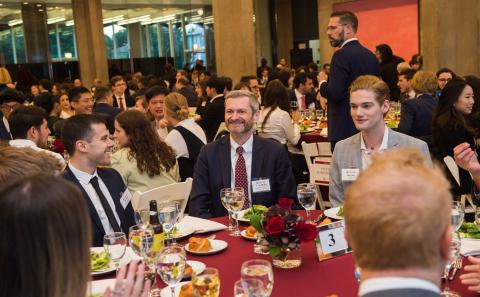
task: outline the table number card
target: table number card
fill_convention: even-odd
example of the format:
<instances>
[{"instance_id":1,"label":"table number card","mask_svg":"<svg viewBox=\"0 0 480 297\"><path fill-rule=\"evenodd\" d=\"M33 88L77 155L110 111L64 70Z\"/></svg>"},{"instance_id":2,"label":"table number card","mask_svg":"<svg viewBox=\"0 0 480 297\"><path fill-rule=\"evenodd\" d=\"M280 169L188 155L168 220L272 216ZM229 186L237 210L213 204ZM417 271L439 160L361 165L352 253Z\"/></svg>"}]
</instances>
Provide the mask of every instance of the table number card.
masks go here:
<instances>
[{"instance_id":1,"label":"table number card","mask_svg":"<svg viewBox=\"0 0 480 297\"><path fill-rule=\"evenodd\" d=\"M336 257L351 252L351 248L349 247L347 242L344 236L344 229L345 227L343 219L342 221L334 222L330 224L324 225L317 227L317 232L318 234L315 243L317 248L317 252L320 261L322 261Z\"/></svg>"}]
</instances>

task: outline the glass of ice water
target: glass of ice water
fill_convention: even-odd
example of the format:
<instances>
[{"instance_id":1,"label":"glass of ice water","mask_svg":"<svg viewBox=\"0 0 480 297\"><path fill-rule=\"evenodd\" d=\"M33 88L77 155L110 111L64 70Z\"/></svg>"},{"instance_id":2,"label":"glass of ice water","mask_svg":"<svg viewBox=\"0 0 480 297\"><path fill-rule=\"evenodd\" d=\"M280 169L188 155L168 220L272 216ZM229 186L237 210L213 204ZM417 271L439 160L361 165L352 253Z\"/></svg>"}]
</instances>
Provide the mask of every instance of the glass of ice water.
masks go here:
<instances>
[{"instance_id":1,"label":"glass of ice water","mask_svg":"<svg viewBox=\"0 0 480 297\"><path fill-rule=\"evenodd\" d=\"M309 219L309 210L311 210L315 209L316 197L316 186L313 184L306 183L302 183L297 186L297 195L299 202L306 211L306 221L310 220Z\"/></svg>"},{"instance_id":2,"label":"glass of ice water","mask_svg":"<svg viewBox=\"0 0 480 297\"><path fill-rule=\"evenodd\" d=\"M104 235L104 241L103 239L104 247L105 251L109 254L110 259L112 260L114 264L116 269L118 269L119 263L123 257L126 249L127 241L125 233L121 232L116 232Z\"/></svg>"},{"instance_id":3,"label":"glass of ice water","mask_svg":"<svg viewBox=\"0 0 480 297\"><path fill-rule=\"evenodd\" d=\"M453 201L452 203L451 214L452 222L452 226L455 231L458 231L462 224L464 219L464 212L465 214L464 206L458 201Z\"/></svg>"}]
</instances>

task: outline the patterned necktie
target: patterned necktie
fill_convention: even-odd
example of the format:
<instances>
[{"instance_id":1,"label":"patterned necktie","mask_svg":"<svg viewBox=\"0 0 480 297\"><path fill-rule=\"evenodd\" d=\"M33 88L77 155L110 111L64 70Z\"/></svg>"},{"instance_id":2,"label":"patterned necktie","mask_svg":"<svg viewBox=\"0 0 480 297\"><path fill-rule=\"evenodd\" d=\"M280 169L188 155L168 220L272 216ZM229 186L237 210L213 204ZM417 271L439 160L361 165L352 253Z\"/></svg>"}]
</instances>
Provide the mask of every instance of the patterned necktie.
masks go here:
<instances>
[{"instance_id":1,"label":"patterned necktie","mask_svg":"<svg viewBox=\"0 0 480 297\"><path fill-rule=\"evenodd\" d=\"M246 168L246 164L243 155L244 150L243 147L239 146L236 150L238 157L235 167L235 187L240 187L244 189L245 196L245 200L244 205L242 209L250 208L249 203L248 182L248 178Z\"/></svg>"}]
</instances>

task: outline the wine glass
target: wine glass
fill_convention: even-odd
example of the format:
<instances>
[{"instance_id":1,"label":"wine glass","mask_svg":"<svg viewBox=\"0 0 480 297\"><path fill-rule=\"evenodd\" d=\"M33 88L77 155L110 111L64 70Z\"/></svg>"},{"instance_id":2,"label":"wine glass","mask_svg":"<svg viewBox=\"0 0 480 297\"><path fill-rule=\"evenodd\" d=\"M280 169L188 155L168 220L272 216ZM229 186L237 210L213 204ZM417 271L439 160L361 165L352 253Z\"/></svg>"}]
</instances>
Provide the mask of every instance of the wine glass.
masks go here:
<instances>
[{"instance_id":1,"label":"wine glass","mask_svg":"<svg viewBox=\"0 0 480 297\"><path fill-rule=\"evenodd\" d=\"M180 204L177 202L169 202L160 205L158 211L158 216L159 220L162 225L164 231L167 236L167 239L170 239L174 244L175 240L174 231L174 227L180 212Z\"/></svg>"},{"instance_id":2,"label":"wine glass","mask_svg":"<svg viewBox=\"0 0 480 297\"><path fill-rule=\"evenodd\" d=\"M306 183L302 183L297 186L297 195L299 202L306 211L306 221L308 221L309 215L309 210L311 210L315 209L316 197L316 186L313 184Z\"/></svg>"},{"instance_id":3,"label":"wine glass","mask_svg":"<svg viewBox=\"0 0 480 297\"><path fill-rule=\"evenodd\" d=\"M138 225L134 225L129 228L129 245L136 255L142 258L142 262L144 263L145 267L145 278L153 281L155 277L155 264L153 260L161 249L162 248L161 239L159 235L155 235L153 229L150 225L140 224Z\"/></svg>"},{"instance_id":4,"label":"wine glass","mask_svg":"<svg viewBox=\"0 0 480 297\"><path fill-rule=\"evenodd\" d=\"M455 231L458 231L462 224L464 219L464 212L465 214L464 206L458 201L453 201L452 204L451 210L452 222L452 226Z\"/></svg>"},{"instance_id":5,"label":"wine glass","mask_svg":"<svg viewBox=\"0 0 480 297\"><path fill-rule=\"evenodd\" d=\"M273 288L273 272L272 267L270 262L266 260L256 259L252 259L254 260L249 260L242 263L241 270L241 280L257 279L263 283L265 290L263 295L267 297L271 295Z\"/></svg>"},{"instance_id":6,"label":"wine glass","mask_svg":"<svg viewBox=\"0 0 480 297\"><path fill-rule=\"evenodd\" d=\"M443 291L442 291L440 295L442 296L449 297L460 297L461 295L455 292L450 290L448 286L449 284L449 273L452 265L455 261L460 255L461 241L460 236L458 232L454 232L452 235L452 240L450 246L450 259L445 268L444 273L446 275L445 280L445 287Z\"/></svg>"},{"instance_id":7,"label":"wine glass","mask_svg":"<svg viewBox=\"0 0 480 297\"><path fill-rule=\"evenodd\" d=\"M297 111L298 109L298 102L296 101L290 101L290 106L292 111Z\"/></svg>"},{"instance_id":8,"label":"wine glass","mask_svg":"<svg viewBox=\"0 0 480 297\"><path fill-rule=\"evenodd\" d=\"M303 117L308 120L311 121L313 115L312 110L311 112L308 108L307 110L303 111Z\"/></svg>"},{"instance_id":9,"label":"wine glass","mask_svg":"<svg viewBox=\"0 0 480 297\"><path fill-rule=\"evenodd\" d=\"M233 217L232 213L229 209L227 204L226 203L227 199L226 196L231 195L233 195L233 189L231 188L222 188L220 191L220 199L222 203L222 204L227 211L229 220L228 229L229 231L233 231Z\"/></svg>"},{"instance_id":10,"label":"wine glass","mask_svg":"<svg viewBox=\"0 0 480 297\"><path fill-rule=\"evenodd\" d=\"M156 267L157 273L160 277L169 287L171 291L171 296L175 296L175 286L183 277L186 264L186 257L185 252L182 246L175 244L171 244L170 246L166 246L161 252L157 258L156 263Z\"/></svg>"},{"instance_id":11,"label":"wine glass","mask_svg":"<svg viewBox=\"0 0 480 297\"><path fill-rule=\"evenodd\" d=\"M236 281L234 285L234 297L261 297L265 296L265 289L262 281L261 281L257 279L250 279L242 280L243 279Z\"/></svg>"},{"instance_id":12,"label":"wine glass","mask_svg":"<svg viewBox=\"0 0 480 297\"><path fill-rule=\"evenodd\" d=\"M221 189L220 197L223 205L227 210L229 214L229 230L231 231L229 235L234 236L240 236L240 232L238 228L238 215L235 213L239 211L243 208L245 198L244 189L240 187L236 187L234 188L227 188Z\"/></svg>"},{"instance_id":13,"label":"wine glass","mask_svg":"<svg viewBox=\"0 0 480 297\"><path fill-rule=\"evenodd\" d=\"M201 274L197 275L194 270L192 277L192 283L194 296L199 297L218 297L220 290L220 282L218 270L215 268L207 267Z\"/></svg>"},{"instance_id":14,"label":"wine glass","mask_svg":"<svg viewBox=\"0 0 480 297\"><path fill-rule=\"evenodd\" d=\"M317 109L315 112L318 120L321 121L323 119L324 115L324 110L322 109Z\"/></svg>"},{"instance_id":15,"label":"wine glass","mask_svg":"<svg viewBox=\"0 0 480 297\"><path fill-rule=\"evenodd\" d=\"M478 205L475 209L475 220L474 222L478 229L480 230L480 208Z\"/></svg>"},{"instance_id":16,"label":"wine glass","mask_svg":"<svg viewBox=\"0 0 480 297\"><path fill-rule=\"evenodd\" d=\"M141 224L145 225L149 223L150 210L148 209L137 209L134 214L135 216L135 220L136 224L141 225Z\"/></svg>"},{"instance_id":17,"label":"wine glass","mask_svg":"<svg viewBox=\"0 0 480 297\"><path fill-rule=\"evenodd\" d=\"M109 257L113 262L117 271L118 269L120 260L122 259L125 253L127 242L125 233L121 232L115 232L108 234L104 235L103 243L105 251L108 253Z\"/></svg>"}]
</instances>

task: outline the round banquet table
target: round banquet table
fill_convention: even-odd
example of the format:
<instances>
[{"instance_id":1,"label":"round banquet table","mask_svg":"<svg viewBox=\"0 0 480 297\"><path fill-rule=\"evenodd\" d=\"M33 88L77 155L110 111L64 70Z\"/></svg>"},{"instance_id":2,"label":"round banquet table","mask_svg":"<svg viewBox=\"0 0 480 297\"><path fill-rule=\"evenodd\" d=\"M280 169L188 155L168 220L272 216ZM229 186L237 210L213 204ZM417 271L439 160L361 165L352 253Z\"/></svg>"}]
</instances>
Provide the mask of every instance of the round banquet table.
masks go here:
<instances>
[{"instance_id":1,"label":"round banquet table","mask_svg":"<svg viewBox=\"0 0 480 297\"><path fill-rule=\"evenodd\" d=\"M272 297L290 296L303 297L324 297L335 294L340 297L353 297L357 295L359 285L354 276L354 259L351 253L331 259L320 262L317 255L314 242L302 243L302 263L300 267L295 269L281 269L273 267L274 283ZM271 260L271 256L255 254L253 250L253 242L240 237L233 237L228 235L228 230L198 235L204 237L215 234L216 238L228 242L228 247L223 251L213 255L198 256L187 253L188 260L202 261L208 267L213 267L219 269L221 284L220 293L221 297L233 296L233 288L234 282L240 279L240 273L241 265L244 261L252 259L264 259ZM465 297L478 296L477 293L468 291L466 286L460 283L459 277L464 271L457 272L455 279L448 284L450 288ZM228 217L219 217L211 220L228 225ZM317 217L321 211L313 211L310 217ZM240 229L245 229L248 225L240 223ZM185 239L178 242L182 244L189 242ZM463 259L464 265L469 261ZM114 277L113 272L108 278ZM94 278L101 279L108 276Z\"/></svg>"},{"instance_id":2,"label":"round banquet table","mask_svg":"<svg viewBox=\"0 0 480 297\"><path fill-rule=\"evenodd\" d=\"M313 132L307 133L301 133L300 139L298 143L301 144L304 140L306 143L325 142L329 142L328 138L324 136L320 135L321 129Z\"/></svg>"}]
</instances>

